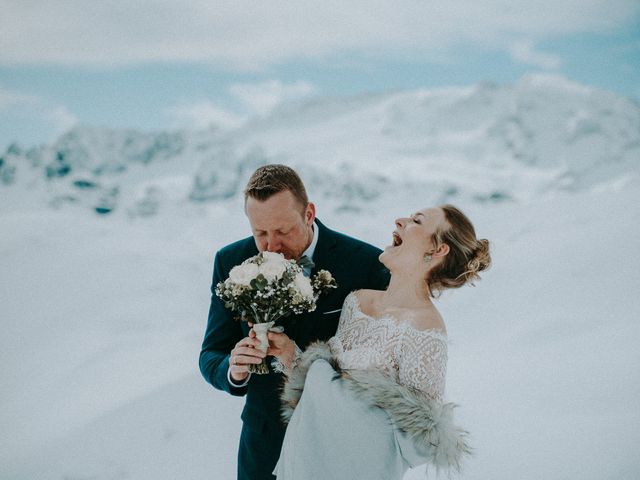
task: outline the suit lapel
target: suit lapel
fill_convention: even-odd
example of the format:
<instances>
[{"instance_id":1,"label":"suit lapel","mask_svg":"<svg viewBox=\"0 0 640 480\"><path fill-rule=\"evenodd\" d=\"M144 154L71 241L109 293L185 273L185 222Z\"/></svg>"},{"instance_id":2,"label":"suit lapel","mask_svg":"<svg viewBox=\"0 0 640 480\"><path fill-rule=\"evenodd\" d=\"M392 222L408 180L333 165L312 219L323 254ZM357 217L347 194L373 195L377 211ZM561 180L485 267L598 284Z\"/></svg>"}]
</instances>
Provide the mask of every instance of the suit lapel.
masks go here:
<instances>
[{"instance_id":1,"label":"suit lapel","mask_svg":"<svg viewBox=\"0 0 640 480\"><path fill-rule=\"evenodd\" d=\"M335 262L335 249L337 242L336 238L332 231L326 227L316 218L316 223L318 227L318 242L313 257L315 265L312 271L312 275L316 273L318 270L325 269L330 271Z\"/></svg>"},{"instance_id":2,"label":"suit lapel","mask_svg":"<svg viewBox=\"0 0 640 480\"><path fill-rule=\"evenodd\" d=\"M312 312L285 318L280 322L285 328L285 332L289 332L289 336L295 339L304 341L307 338L312 338L317 328L318 323L322 321L322 314L326 309L327 294L320 296L317 302L316 310ZM318 229L318 241L312 258L315 265L311 272L311 276L321 269L332 271L335 260L335 247L337 243L335 235L316 218L316 225Z\"/></svg>"},{"instance_id":3,"label":"suit lapel","mask_svg":"<svg viewBox=\"0 0 640 480\"><path fill-rule=\"evenodd\" d=\"M328 271L333 274L337 269L336 262L338 261L337 254L337 235L318 220L316 219L319 232L318 244L314 253L313 258L315 266L312 271L312 275L323 269ZM321 329L322 324L327 320L326 312L341 308L341 300L336 303L335 294L331 291L320 296L317 301L316 310L308 315L305 319L305 332L312 338L316 338Z\"/></svg>"}]
</instances>

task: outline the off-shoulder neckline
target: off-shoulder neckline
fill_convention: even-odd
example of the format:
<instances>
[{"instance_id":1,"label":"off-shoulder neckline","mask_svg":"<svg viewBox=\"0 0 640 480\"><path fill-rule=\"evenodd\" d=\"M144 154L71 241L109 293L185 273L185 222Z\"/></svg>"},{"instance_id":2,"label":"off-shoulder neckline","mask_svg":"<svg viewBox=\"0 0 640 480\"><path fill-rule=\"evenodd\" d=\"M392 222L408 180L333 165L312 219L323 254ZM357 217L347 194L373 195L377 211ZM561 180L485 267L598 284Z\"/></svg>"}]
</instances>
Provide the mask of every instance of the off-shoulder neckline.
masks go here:
<instances>
[{"instance_id":1,"label":"off-shoulder neckline","mask_svg":"<svg viewBox=\"0 0 640 480\"><path fill-rule=\"evenodd\" d=\"M359 299L354 289L348 296L352 301L354 306L361 315L369 319L376 321L387 321L399 328L406 328L418 334L422 334L426 336L431 335L439 336L446 340L448 337L447 333L442 329L435 327L431 327L423 329L416 328L415 326L408 322L403 322L399 321L389 314L378 317L371 316L362 310Z\"/></svg>"}]
</instances>

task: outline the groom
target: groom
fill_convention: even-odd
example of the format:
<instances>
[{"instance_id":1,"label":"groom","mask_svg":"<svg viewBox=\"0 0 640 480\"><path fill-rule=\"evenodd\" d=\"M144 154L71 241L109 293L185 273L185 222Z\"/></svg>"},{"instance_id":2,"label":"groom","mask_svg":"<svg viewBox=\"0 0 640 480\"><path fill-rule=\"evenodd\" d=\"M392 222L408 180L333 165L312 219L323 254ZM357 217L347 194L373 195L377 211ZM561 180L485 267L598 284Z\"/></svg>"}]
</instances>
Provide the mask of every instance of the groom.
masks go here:
<instances>
[{"instance_id":1,"label":"groom","mask_svg":"<svg viewBox=\"0 0 640 480\"><path fill-rule=\"evenodd\" d=\"M272 472L278 459L286 428L280 420L281 407L279 397L282 375L271 368L268 375L249 374L248 365L261 362L264 354L256 348L257 340L249 336L249 328L245 323L234 320L233 315L214 293L216 285L227 278L231 268L261 251L281 252L285 257L299 260L307 276L321 269L329 270L337 282L339 287L319 297L315 311L290 317L280 322L285 328L278 343L292 356L296 346L303 350L314 340L326 340L335 334L343 301L349 292L362 288L385 289L389 280L389 273L378 261L380 250L368 244L326 228L315 216L315 205L309 202L304 185L295 170L283 165L268 165L258 168L251 177L245 189L245 212L249 220L253 235L224 247L216 254L213 271L211 303L199 363L202 376L214 387L236 396L246 396L245 406L241 415L243 423L238 454L238 480L274 480Z\"/></svg>"}]
</instances>

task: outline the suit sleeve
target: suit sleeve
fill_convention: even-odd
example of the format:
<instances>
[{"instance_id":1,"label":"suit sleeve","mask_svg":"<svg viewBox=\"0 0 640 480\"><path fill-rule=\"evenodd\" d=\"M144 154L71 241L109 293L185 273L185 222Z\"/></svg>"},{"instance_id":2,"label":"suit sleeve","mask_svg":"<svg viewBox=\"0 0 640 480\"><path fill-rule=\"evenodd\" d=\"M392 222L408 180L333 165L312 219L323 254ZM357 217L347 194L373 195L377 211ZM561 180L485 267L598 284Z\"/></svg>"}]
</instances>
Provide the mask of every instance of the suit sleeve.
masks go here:
<instances>
[{"instance_id":1,"label":"suit sleeve","mask_svg":"<svg viewBox=\"0 0 640 480\"><path fill-rule=\"evenodd\" d=\"M200 370L205 380L217 389L225 391L236 396L244 396L247 392L247 386L237 387L229 383L227 374L229 366L229 355L236 343L242 339L244 335L240 326L240 322L233 320L231 312L225 308L223 303L215 293L216 285L228 277L228 269L223 266L222 258L219 251L215 257L211 290L211 301L206 330L199 359Z\"/></svg>"}]
</instances>

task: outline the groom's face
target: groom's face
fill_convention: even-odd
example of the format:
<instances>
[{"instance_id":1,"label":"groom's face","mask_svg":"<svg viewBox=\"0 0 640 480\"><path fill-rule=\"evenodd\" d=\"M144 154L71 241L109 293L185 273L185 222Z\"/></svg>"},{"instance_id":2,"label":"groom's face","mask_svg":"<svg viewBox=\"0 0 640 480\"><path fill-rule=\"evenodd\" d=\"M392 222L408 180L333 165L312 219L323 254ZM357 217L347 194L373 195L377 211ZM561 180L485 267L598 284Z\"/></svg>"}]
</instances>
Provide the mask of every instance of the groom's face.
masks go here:
<instances>
[{"instance_id":1,"label":"groom's face","mask_svg":"<svg viewBox=\"0 0 640 480\"><path fill-rule=\"evenodd\" d=\"M281 253L288 259L298 259L310 244L313 238L312 227L315 216L315 206L310 202L306 207L302 206L290 191L286 190L275 194L264 201L260 201L251 197L247 198L245 210L249 220L256 245L259 251L267 251Z\"/></svg>"}]
</instances>

